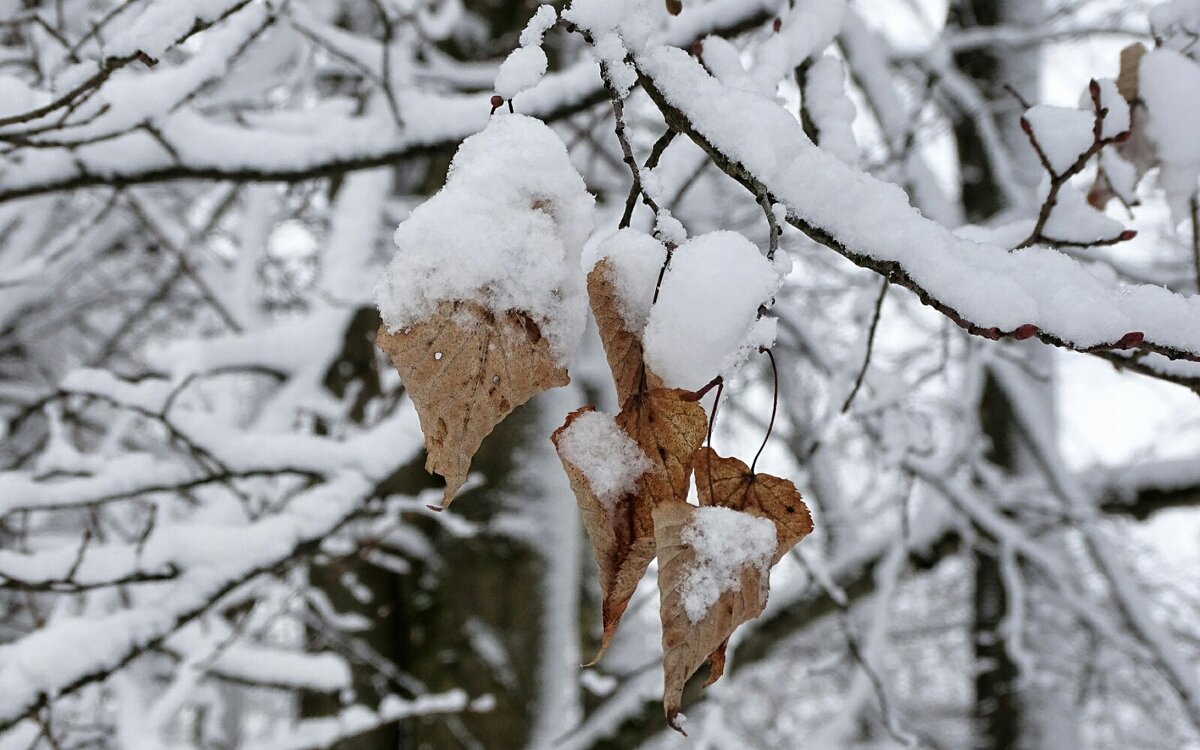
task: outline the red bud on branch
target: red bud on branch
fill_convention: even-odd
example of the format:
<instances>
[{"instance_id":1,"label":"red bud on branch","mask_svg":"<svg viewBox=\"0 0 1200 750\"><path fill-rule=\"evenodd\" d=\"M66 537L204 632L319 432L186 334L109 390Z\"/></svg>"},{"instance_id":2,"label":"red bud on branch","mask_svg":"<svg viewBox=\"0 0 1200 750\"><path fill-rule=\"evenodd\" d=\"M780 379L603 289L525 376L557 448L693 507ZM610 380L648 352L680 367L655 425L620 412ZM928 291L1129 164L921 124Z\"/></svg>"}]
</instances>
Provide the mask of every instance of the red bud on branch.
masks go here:
<instances>
[{"instance_id":1,"label":"red bud on branch","mask_svg":"<svg viewBox=\"0 0 1200 750\"><path fill-rule=\"evenodd\" d=\"M1125 349L1132 349L1137 347L1144 339L1144 333L1139 331L1127 332L1116 344L1114 348Z\"/></svg>"},{"instance_id":2,"label":"red bud on branch","mask_svg":"<svg viewBox=\"0 0 1200 750\"><path fill-rule=\"evenodd\" d=\"M1037 335L1039 328L1032 324L1023 324L1013 331L1013 337L1017 340L1026 340Z\"/></svg>"}]
</instances>

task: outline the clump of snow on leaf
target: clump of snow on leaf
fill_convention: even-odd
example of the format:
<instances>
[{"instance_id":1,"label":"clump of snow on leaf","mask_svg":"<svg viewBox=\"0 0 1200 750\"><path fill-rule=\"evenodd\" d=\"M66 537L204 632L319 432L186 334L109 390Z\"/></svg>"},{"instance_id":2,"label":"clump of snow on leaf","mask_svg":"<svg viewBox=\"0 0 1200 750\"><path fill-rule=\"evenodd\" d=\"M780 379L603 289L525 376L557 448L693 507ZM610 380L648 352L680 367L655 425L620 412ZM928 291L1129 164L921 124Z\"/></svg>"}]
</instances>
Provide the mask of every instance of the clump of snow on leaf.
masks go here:
<instances>
[{"instance_id":1,"label":"clump of snow on leaf","mask_svg":"<svg viewBox=\"0 0 1200 750\"><path fill-rule=\"evenodd\" d=\"M774 342L773 322L757 321L757 311L780 286L781 278L773 265L742 235L729 231L718 231L694 238L677 249L661 285L658 300L650 310L643 337L646 364L670 386L693 389L699 388L717 375L730 375L751 351Z\"/></svg>"},{"instance_id":2,"label":"clump of snow on leaf","mask_svg":"<svg viewBox=\"0 0 1200 750\"><path fill-rule=\"evenodd\" d=\"M388 331L400 330L430 316L440 300L473 300L496 314L518 309L532 316L560 363L567 363L579 342L586 319L586 299L579 270L581 248L592 230L593 199L570 162L564 145L551 129L537 119L519 115L495 116L485 130L465 140L453 160L445 186L401 223L394 236L398 250L376 289L376 302Z\"/></svg>"},{"instance_id":3,"label":"clump of snow on leaf","mask_svg":"<svg viewBox=\"0 0 1200 750\"><path fill-rule=\"evenodd\" d=\"M505 99L511 99L524 90L532 87L540 81L548 66L548 59L541 45L543 35L555 22L557 17L553 8L548 5L541 5L520 35L520 47L512 51L500 66L494 83L496 92Z\"/></svg>"},{"instance_id":4,"label":"clump of snow on leaf","mask_svg":"<svg viewBox=\"0 0 1200 750\"><path fill-rule=\"evenodd\" d=\"M651 468L651 463L637 443L617 425L611 416L597 411L587 411L574 418L559 436L557 446L561 456L581 471L588 480L592 491L600 502L610 508L623 496L634 490L636 480Z\"/></svg>"},{"instance_id":5,"label":"clump of snow on leaf","mask_svg":"<svg viewBox=\"0 0 1200 750\"><path fill-rule=\"evenodd\" d=\"M589 268L604 259L611 269L618 300L618 311L625 324L633 331L641 331L646 324L659 274L666 259L666 248L661 242L646 233L630 228L623 228L598 244L594 249L594 256L585 260L585 267Z\"/></svg>"},{"instance_id":6,"label":"clump of snow on leaf","mask_svg":"<svg viewBox=\"0 0 1200 750\"><path fill-rule=\"evenodd\" d=\"M692 622L699 621L724 592L741 590L741 571L747 567L756 567L763 576L768 575L770 562L775 551L777 537L775 525L771 520L723 507L701 507L696 510L692 520L681 532L681 541L691 546L696 556L695 565L689 569L681 584L681 592L684 609Z\"/></svg>"}]
</instances>

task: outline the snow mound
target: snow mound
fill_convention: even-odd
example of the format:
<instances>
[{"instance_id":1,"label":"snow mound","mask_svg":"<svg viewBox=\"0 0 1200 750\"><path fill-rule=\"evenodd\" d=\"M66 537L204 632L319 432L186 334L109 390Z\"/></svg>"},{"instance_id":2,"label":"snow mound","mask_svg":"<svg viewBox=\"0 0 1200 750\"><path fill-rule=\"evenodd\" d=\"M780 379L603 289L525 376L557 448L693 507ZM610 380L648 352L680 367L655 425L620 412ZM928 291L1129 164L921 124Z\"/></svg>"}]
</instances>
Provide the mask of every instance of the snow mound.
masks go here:
<instances>
[{"instance_id":1,"label":"snow mound","mask_svg":"<svg viewBox=\"0 0 1200 750\"><path fill-rule=\"evenodd\" d=\"M600 242L595 248L593 257L585 260L585 267L593 266L601 260L607 262L618 299L618 311L627 327L632 331L640 331L645 327L653 300L654 291L666 257L666 248L661 242L646 233L630 228L624 228Z\"/></svg>"},{"instance_id":2,"label":"snow mound","mask_svg":"<svg viewBox=\"0 0 1200 750\"><path fill-rule=\"evenodd\" d=\"M494 117L485 130L465 140L453 159L445 186L400 224L394 237L398 250L375 290L375 299L389 332L403 329L430 316L439 302L446 300L471 300L500 315L509 310L524 310L539 326L557 360L565 366L576 349L585 324L587 304L580 272L580 252L593 227L593 199L569 159L564 145L548 126L531 117L505 114Z\"/></svg>"},{"instance_id":3,"label":"snow mound","mask_svg":"<svg viewBox=\"0 0 1200 750\"><path fill-rule=\"evenodd\" d=\"M696 556L696 565L688 571L681 584L682 601L688 617L693 623L699 621L724 592L741 590L741 569L754 566L763 577L769 574L770 563L776 547L776 528L771 520L723 507L702 507L697 509L691 522L681 531L681 541L691 546Z\"/></svg>"},{"instance_id":4,"label":"snow mound","mask_svg":"<svg viewBox=\"0 0 1200 750\"><path fill-rule=\"evenodd\" d=\"M758 307L768 302L782 282L774 265L745 237L733 231L717 231L697 237L680 246L674 253L660 288L658 301L650 309L643 337L644 354L647 365L670 387L697 389L719 374L728 377L758 346L769 346L774 340L774 322L758 321Z\"/></svg>"},{"instance_id":5,"label":"snow mound","mask_svg":"<svg viewBox=\"0 0 1200 750\"><path fill-rule=\"evenodd\" d=\"M587 479L593 492L603 505L610 508L623 496L634 490L636 480L652 467L650 461L636 442L617 425L612 417L600 411L589 411L576 416L559 436L557 446L561 456L581 471Z\"/></svg>"}]
</instances>

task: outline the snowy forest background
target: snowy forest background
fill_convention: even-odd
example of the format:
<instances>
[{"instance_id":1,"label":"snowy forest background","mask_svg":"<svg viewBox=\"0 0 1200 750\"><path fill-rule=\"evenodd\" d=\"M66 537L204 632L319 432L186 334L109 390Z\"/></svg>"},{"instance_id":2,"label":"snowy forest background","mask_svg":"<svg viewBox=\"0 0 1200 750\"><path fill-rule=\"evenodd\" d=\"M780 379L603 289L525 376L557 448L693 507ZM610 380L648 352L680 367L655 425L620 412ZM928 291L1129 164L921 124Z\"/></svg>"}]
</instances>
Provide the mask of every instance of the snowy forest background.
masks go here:
<instances>
[{"instance_id":1,"label":"snowy forest background","mask_svg":"<svg viewBox=\"0 0 1200 750\"><path fill-rule=\"evenodd\" d=\"M604 660L582 669L600 642L599 594L591 550L549 434L578 405L618 406L594 325L571 369L572 382L523 405L486 440L452 509L435 514L443 480L425 473L421 431L402 382L374 341L380 321L372 293L395 251L395 227L441 187L458 144L488 125L498 70L539 4L525 0L0 0L0 748L200 748L1200 748L1200 234L1196 193L1200 159L1200 3L1196 0L685 0L677 16L660 0L581 0L543 39L550 72L512 98L513 110L551 125L596 201L591 246L616 230L630 200L633 227L649 232L674 217L690 236L728 229L789 256L794 266L769 313L777 319L778 415L758 467L797 481L817 528L773 570L767 612L737 630L722 681L685 692L688 739L664 727L656 579L644 579ZM748 456L759 448L772 413L772 370L754 356L725 385L713 445ZM637 85L607 87L596 60L619 72L628 52ZM775 123L763 107L790 115L796 143L770 143ZM716 78L688 86L697 64L661 53L664 45L686 50ZM657 218L629 189L637 174L661 209ZM1090 134L1100 105L1128 124ZM925 218L893 212L897 199L896 185ZM795 146L796 163L771 162Z\"/></svg>"}]
</instances>

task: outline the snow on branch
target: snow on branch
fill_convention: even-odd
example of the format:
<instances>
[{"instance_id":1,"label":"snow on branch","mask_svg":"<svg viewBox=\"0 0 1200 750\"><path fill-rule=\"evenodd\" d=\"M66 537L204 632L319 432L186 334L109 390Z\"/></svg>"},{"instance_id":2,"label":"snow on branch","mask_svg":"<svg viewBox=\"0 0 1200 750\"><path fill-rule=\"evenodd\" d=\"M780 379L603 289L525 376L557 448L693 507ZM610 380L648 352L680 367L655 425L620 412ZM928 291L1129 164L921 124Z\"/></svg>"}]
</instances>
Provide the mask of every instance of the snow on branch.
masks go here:
<instances>
[{"instance_id":1,"label":"snow on branch","mask_svg":"<svg viewBox=\"0 0 1200 750\"><path fill-rule=\"evenodd\" d=\"M229 526L218 532L175 534L164 532L152 534L144 549L144 564L173 563L183 571L159 597L149 597L133 607L98 617L63 617L11 643L0 646L0 732L32 714L48 698L68 694L115 671L205 611L219 599L257 575L278 568L308 546L315 545L346 522L373 491L372 484L356 472L347 472L294 498L285 511L248 525Z\"/></svg>"},{"instance_id":2,"label":"snow on branch","mask_svg":"<svg viewBox=\"0 0 1200 750\"><path fill-rule=\"evenodd\" d=\"M902 189L875 180L814 147L794 118L771 100L721 84L684 51L653 45L633 55L643 86L672 126L699 144L720 168L756 194L765 193L788 208L788 222L828 248L910 290L972 334L992 339L1037 337L1045 343L1084 352L1134 349L1176 360L1200 361L1200 300L1147 285L1119 285L1095 275L1079 262L1050 248L1034 247L1014 253L1002 247L965 240L911 208ZM1157 371L1129 359L1129 367L1153 376ZM1200 376L1189 376L1189 383L1200 383Z\"/></svg>"},{"instance_id":3,"label":"snow on branch","mask_svg":"<svg viewBox=\"0 0 1200 750\"><path fill-rule=\"evenodd\" d=\"M112 128L81 143L53 144L21 151L21 160L10 160L0 172L0 202L55 191L103 185L131 185L190 179L254 181L296 181L379 167L453 146L485 127L490 109L489 94L431 93L422 86L394 81L392 94L399 110L423 113L398 127L386 111L353 116L330 109L320 118L291 111L247 113L247 125L184 105L154 120L154 133L142 128ZM520 93L513 100L516 110L549 122L562 119L604 101L605 93L594 62L584 61L545 75L537 85ZM766 0L716 0L670 22L661 38L664 43L685 46L708 34L735 34L767 19L774 4ZM157 94L133 103L144 109L121 117L123 123L144 121L161 108L162 96ZM87 87L91 91L110 79L111 71ZM247 5L244 0L233 5L226 16ZM0 142L5 138L4 120L0 120ZM98 107L97 118L107 112Z\"/></svg>"}]
</instances>

